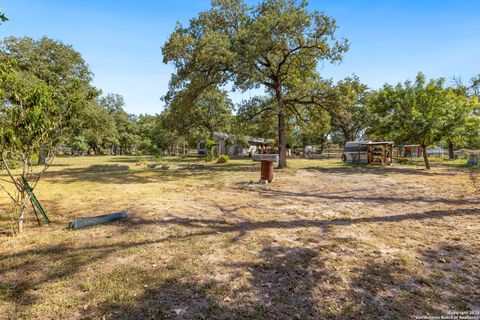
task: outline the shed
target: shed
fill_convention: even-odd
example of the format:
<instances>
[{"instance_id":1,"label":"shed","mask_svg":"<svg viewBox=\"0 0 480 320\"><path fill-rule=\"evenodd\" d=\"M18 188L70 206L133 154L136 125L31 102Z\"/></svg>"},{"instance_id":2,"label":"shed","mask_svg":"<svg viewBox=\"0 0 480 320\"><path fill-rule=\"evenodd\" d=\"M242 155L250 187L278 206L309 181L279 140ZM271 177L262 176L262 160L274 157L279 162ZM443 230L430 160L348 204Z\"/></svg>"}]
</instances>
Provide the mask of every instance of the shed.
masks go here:
<instances>
[{"instance_id":1,"label":"shed","mask_svg":"<svg viewBox=\"0 0 480 320\"><path fill-rule=\"evenodd\" d=\"M344 151L342 158L344 161L354 163L361 164L359 163L368 164L379 164L386 165L392 162L393 155L393 151L394 141L382 141L378 142L366 141L350 141L345 144Z\"/></svg>"},{"instance_id":2,"label":"shed","mask_svg":"<svg viewBox=\"0 0 480 320\"><path fill-rule=\"evenodd\" d=\"M392 163L393 151L394 142L390 141L383 141L381 142L372 142L360 143L360 146L366 146L367 159L367 163L370 164L388 165Z\"/></svg>"},{"instance_id":3,"label":"shed","mask_svg":"<svg viewBox=\"0 0 480 320\"><path fill-rule=\"evenodd\" d=\"M401 149L401 154L403 157L416 158L423 157L423 148L418 145L403 145Z\"/></svg>"}]
</instances>

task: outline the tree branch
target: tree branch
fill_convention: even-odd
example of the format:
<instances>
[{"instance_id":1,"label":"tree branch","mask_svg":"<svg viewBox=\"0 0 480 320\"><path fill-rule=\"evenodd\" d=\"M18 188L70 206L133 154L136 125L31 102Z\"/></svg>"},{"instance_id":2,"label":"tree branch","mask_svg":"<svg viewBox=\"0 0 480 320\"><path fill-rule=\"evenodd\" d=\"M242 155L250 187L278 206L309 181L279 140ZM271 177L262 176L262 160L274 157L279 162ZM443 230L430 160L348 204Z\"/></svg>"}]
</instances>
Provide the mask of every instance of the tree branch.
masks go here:
<instances>
[{"instance_id":1,"label":"tree branch","mask_svg":"<svg viewBox=\"0 0 480 320\"><path fill-rule=\"evenodd\" d=\"M290 109L291 110L295 113L297 117L305 123L307 124L309 123L307 119L303 118L299 111L297 109L294 104L287 104L287 105Z\"/></svg>"},{"instance_id":2,"label":"tree branch","mask_svg":"<svg viewBox=\"0 0 480 320\"><path fill-rule=\"evenodd\" d=\"M49 158L51 159L49 163L46 162L45 166L44 167L35 180L35 181L32 187L31 186L32 193L35 188L37 184L41 178L51 165L52 164L55 157L54 153L53 155L52 153L51 156Z\"/></svg>"},{"instance_id":3,"label":"tree branch","mask_svg":"<svg viewBox=\"0 0 480 320\"><path fill-rule=\"evenodd\" d=\"M269 107L270 108L266 108L259 110L261 111L256 112L252 115L247 116L246 119L246 120L250 120L259 115L267 111L273 111L273 108Z\"/></svg>"},{"instance_id":4,"label":"tree branch","mask_svg":"<svg viewBox=\"0 0 480 320\"><path fill-rule=\"evenodd\" d=\"M22 188L21 187L18 183L13 175L10 170L4 156L2 156L2 162L10 178L17 189L17 190L21 192Z\"/></svg>"}]
</instances>

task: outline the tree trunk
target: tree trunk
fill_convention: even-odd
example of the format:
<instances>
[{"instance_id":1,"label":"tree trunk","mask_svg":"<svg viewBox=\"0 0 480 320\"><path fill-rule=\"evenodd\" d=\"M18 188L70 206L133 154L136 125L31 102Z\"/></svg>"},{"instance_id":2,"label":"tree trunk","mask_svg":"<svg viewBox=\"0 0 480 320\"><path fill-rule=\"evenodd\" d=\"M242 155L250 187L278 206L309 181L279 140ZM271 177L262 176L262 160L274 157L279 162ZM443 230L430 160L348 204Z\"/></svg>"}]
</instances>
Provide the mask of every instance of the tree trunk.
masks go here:
<instances>
[{"instance_id":1,"label":"tree trunk","mask_svg":"<svg viewBox=\"0 0 480 320\"><path fill-rule=\"evenodd\" d=\"M322 136L322 138L320 146L320 154L323 154L325 148L325 144L326 144L328 138L328 134L324 135L326 136Z\"/></svg>"},{"instance_id":2,"label":"tree trunk","mask_svg":"<svg viewBox=\"0 0 480 320\"><path fill-rule=\"evenodd\" d=\"M425 167L427 170L430 169L430 165L428 157L427 148L426 150L426 145L424 145L422 144L421 146L423 150L423 155L425 166Z\"/></svg>"},{"instance_id":3,"label":"tree trunk","mask_svg":"<svg viewBox=\"0 0 480 320\"><path fill-rule=\"evenodd\" d=\"M44 165L46 164L46 160L47 154L45 144L42 144L38 155L38 165Z\"/></svg>"},{"instance_id":4,"label":"tree trunk","mask_svg":"<svg viewBox=\"0 0 480 320\"><path fill-rule=\"evenodd\" d=\"M18 217L18 233L23 233L23 225L25 217L25 192L22 191L20 194L20 204L21 204L18 208L19 212L20 210Z\"/></svg>"},{"instance_id":5,"label":"tree trunk","mask_svg":"<svg viewBox=\"0 0 480 320\"><path fill-rule=\"evenodd\" d=\"M448 140L448 149L449 159L452 160L454 159L454 149L453 142L450 140Z\"/></svg>"},{"instance_id":6,"label":"tree trunk","mask_svg":"<svg viewBox=\"0 0 480 320\"><path fill-rule=\"evenodd\" d=\"M302 147L303 156L306 157L307 155L306 148L308 144L306 141L306 139L302 139L301 143Z\"/></svg>"},{"instance_id":7,"label":"tree trunk","mask_svg":"<svg viewBox=\"0 0 480 320\"><path fill-rule=\"evenodd\" d=\"M354 136L353 138L353 133L347 128L343 127L342 130L344 135L345 141L345 143L349 141L355 141Z\"/></svg>"},{"instance_id":8,"label":"tree trunk","mask_svg":"<svg viewBox=\"0 0 480 320\"><path fill-rule=\"evenodd\" d=\"M286 134L286 130L285 115L283 102L281 100L279 101L278 102L278 120L279 148L279 161L278 168L286 168L287 166L287 161Z\"/></svg>"},{"instance_id":9,"label":"tree trunk","mask_svg":"<svg viewBox=\"0 0 480 320\"><path fill-rule=\"evenodd\" d=\"M278 169L287 168L287 159L286 136L286 132L285 111L285 107L282 94L281 82L277 79L275 87L275 94L277 103L278 127L278 140L279 158Z\"/></svg>"}]
</instances>

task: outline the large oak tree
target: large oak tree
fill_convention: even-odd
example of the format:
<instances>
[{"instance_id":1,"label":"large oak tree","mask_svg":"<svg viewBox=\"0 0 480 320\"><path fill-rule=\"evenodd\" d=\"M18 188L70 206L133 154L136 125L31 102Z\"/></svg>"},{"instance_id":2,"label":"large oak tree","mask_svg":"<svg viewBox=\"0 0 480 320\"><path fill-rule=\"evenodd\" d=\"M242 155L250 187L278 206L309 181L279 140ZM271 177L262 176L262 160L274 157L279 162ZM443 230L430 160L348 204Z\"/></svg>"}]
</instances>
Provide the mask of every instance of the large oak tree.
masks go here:
<instances>
[{"instance_id":1,"label":"large oak tree","mask_svg":"<svg viewBox=\"0 0 480 320\"><path fill-rule=\"evenodd\" d=\"M176 71L170 82L170 90L166 97L167 102L180 92L186 90L199 94L207 87L233 83L233 89L245 91L254 88L262 87L276 100L274 113L277 118L279 151L280 155L279 168L287 167L286 154L286 115L289 109L294 113L299 106L315 106L322 103L322 85L317 69L318 62L324 60L333 62L340 61L343 53L348 49L347 41L335 39L336 21L321 12L308 10L306 1L282 0L265 0L253 6L249 6L241 0L213 0L211 9L201 13L186 26L178 25L163 47L164 63L174 63Z\"/></svg>"}]
</instances>

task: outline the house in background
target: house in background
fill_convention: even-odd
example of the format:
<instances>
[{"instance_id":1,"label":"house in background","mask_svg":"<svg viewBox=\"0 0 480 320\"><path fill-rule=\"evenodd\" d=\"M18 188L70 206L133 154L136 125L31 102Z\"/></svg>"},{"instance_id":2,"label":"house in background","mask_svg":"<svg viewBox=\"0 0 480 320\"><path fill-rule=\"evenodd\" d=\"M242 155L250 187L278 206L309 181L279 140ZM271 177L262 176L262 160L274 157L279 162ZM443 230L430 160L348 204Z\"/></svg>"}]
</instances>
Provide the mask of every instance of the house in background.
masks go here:
<instances>
[{"instance_id":1,"label":"house in background","mask_svg":"<svg viewBox=\"0 0 480 320\"><path fill-rule=\"evenodd\" d=\"M214 151L216 157L223 155L227 155L231 157L250 157L257 153L267 153L274 147L275 143L274 139L269 139L247 136L243 136L241 137L220 132L215 132L213 135L213 141L215 142ZM206 139L202 139L197 144L197 153L200 155L207 155L209 152L206 147Z\"/></svg>"},{"instance_id":2,"label":"house in background","mask_svg":"<svg viewBox=\"0 0 480 320\"><path fill-rule=\"evenodd\" d=\"M74 151L72 147L63 146L59 146L55 148L57 154L68 155L70 155L74 153Z\"/></svg>"},{"instance_id":3,"label":"house in background","mask_svg":"<svg viewBox=\"0 0 480 320\"><path fill-rule=\"evenodd\" d=\"M430 156L438 157L442 157L445 151L444 148L440 147L434 147L432 148L427 148L427 154Z\"/></svg>"}]
</instances>

